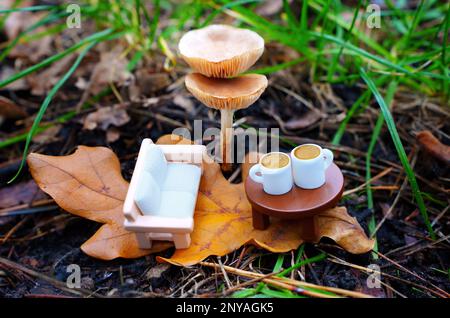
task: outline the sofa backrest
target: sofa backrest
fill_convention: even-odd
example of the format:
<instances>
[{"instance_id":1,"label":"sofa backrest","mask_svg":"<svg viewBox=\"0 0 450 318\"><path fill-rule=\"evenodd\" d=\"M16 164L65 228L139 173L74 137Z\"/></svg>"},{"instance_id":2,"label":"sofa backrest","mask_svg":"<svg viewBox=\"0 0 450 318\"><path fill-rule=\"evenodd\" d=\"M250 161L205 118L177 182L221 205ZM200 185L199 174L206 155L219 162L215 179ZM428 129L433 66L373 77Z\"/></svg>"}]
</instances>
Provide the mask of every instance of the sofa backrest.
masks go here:
<instances>
[{"instance_id":1,"label":"sofa backrest","mask_svg":"<svg viewBox=\"0 0 450 318\"><path fill-rule=\"evenodd\" d=\"M136 189L135 193L134 198L136 204L140 210L144 215L150 215L155 214L159 209L161 202L161 191L160 187L156 182L152 175L147 171L143 170L140 176L139 185Z\"/></svg>"},{"instance_id":2,"label":"sofa backrest","mask_svg":"<svg viewBox=\"0 0 450 318\"><path fill-rule=\"evenodd\" d=\"M168 164L163 152L158 145L150 144L144 158L144 166L143 170L146 171L152 175L156 183L160 186L163 184L166 177L167 171L167 164Z\"/></svg>"}]
</instances>

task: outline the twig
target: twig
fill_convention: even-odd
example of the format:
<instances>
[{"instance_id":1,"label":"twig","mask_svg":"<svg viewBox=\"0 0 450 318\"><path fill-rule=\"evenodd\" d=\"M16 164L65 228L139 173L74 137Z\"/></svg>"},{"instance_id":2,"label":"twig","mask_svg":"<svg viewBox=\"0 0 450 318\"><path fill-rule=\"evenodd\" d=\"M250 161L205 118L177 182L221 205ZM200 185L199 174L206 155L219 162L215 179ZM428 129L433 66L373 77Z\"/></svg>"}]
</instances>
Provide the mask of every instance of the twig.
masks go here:
<instances>
[{"instance_id":1,"label":"twig","mask_svg":"<svg viewBox=\"0 0 450 318\"><path fill-rule=\"evenodd\" d=\"M447 298L446 296L434 290L429 288L407 280L402 278L398 277L372 269L371 269L351 263L350 263L339 258L329 253L328 252L328 256L330 256L329 260L334 263L346 266L357 269L369 274L377 273L378 274L404 283L419 288L423 289L439 297L443 298ZM391 287L390 288L390 289L399 294L401 294L400 293L396 291Z\"/></svg>"},{"instance_id":2,"label":"twig","mask_svg":"<svg viewBox=\"0 0 450 318\"><path fill-rule=\"evenodd\" d=\"M376 235L377 232L384 223L385 221L390 215L394 209L398 202L401 196L401 194L408 183L408 180L406 176L405 176L404 180L392 204L384 215L382 219L377 225L371 235L371 239L372 238Z\"/></svg>"},{"instance_id":3,"label":"twig","mask_svg":"<svg viewBox=\"0 0 450 318\"><path fill-rule=\"evenodd\" d=\"M345 196L359 191L365 188L367 184L371 183L381 178L387 174L389 174L393 169L394 168L391 167L387 168L372 178L368 180L362 184L357 187L350 190L345 191L343 194L343 196Z\"/></svg>"},{"instance_id":4,"label":"twig","mask_svg":"<svg viewBox=\"0 0 450 318\"><path fill-rule=\"evenodd\" d=\"M92 296L97 297L102 297L102 296L85 289L81 288L68 288L65 283L60 281L41 273L37 272L22 265L14 262L10 260L0 257L0 265L3 265L5 267L22 272L37 279L43 280L49 283L53 286L63 291L79 296L83 296L88 297Z\"/></svg>"},{"instance_id":5,"label":"twig","mask_svg":"<svg viewBox=\"0 0 450 318\"><path fill-rule=\"evenodd\" d=\"M423 278L417 274L407 269L398 263L394 261L386 256L379 252L377 252L378 255L383 258L387 260L393 264L397 267L408 273L422 281L429 284L434 288L436 289L448 298L450 298L450 294L440 288L436 286L432 283L427 281Z\"/></svg>"},{"instance_id":6,"label":"twig","mask_svg":"<svg viewBox=\"0 0 450 318\"><path fill-rule=\"evenodd\" d=\"M284 277L272 276L272 278L265 278L266 275L258 273L252 272L247 271L224 265L223 268L226 271L235 275L247 277L252 278L262 278L262 281L271 284L294 291L299 292L297 289L293 290L291 285L298 287L307 287L330 292L346 296L362 298L371 298L372 296L358 292L350 291L338 288L317 285L311 283L303 282ZM316 297L327 297L332 296L319 293L315 293L310 291L305 290L305 295ZM215 268L221 267L217 264L206 262L200 262L200 265ZM277 274L276 272L271 274Z\"/></svg>"}]
</instances>

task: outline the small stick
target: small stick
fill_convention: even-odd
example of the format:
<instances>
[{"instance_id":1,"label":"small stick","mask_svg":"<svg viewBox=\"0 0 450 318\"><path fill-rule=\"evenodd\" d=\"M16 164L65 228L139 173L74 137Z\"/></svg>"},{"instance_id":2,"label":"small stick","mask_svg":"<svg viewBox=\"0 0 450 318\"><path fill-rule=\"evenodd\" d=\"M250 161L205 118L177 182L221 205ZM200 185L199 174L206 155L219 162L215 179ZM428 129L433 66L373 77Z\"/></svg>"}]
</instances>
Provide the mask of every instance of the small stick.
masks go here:
<instances>
[{"instance_id":1,"label":"small stick","mask_svg":"<svg viewBox=\"0 0 450 318\"><path fill-rule=\"evenodd\" d=\"M298 281L293 279L282 277L273 276L270 278L266 278L267 275L251 272L228 266L224 265L223 268L226 271L236 275L241 276L252 278L262 278L263 282L277 284L278 287L282 287L279 284L282 283L283 288L285 288L299 293L299 290L291 286L293 285L299 287L308 287L331 292L347 296L361 298L371 298L373 296L357 292L350 291L338 288L323 286L318 285L310 283ZM200 266L201 265L214 268L219 268L221 267L217 264L206 262L200 262ZM311 292L311 293L315 294L313 297L330 297L335 298L335 296L327 295ZM290 286L288 289L285 285ZM308 290L304 292L310 293ZM274 273L271 273L272 276Z\"/></svg>"},{"instance_id":2,"label":"small stick","mask_svg":"<svg viewBox=\"0 0 450 318\"><path fill-rule=\"evenodd\" d=\"M383 258L387 260L393 264L397 267L408 273L413 276L424 282L429 284L443 294L448 298L450 298L450 294L437 286L430 282L429 282L414 272L411 271L404 267L398 263L379 252L377 252L378 255Z\"/></svg>"},{"instance_id":3,"label":"small stick","mask_svg":"<svg viewBox=\"0 0 450 318\"><path fill-rule=\"evenodd\" d=\"M52 285L57 288L66 292L79 296L85 296L89 297L90 296L100 297L102 296L95 293L85 289L79 288L68 288L65 283L56 279L51 277L28 268L20 264L14 262L10 260L0 257L0 265L6 268L10 268L14 270L17 270L35 278L44 280Z\"/></svg>"},{"instance_id":4,"label":"small stick","mask_svg":"<svg viewBox=\"0 0 450 318\"><path fill-rule=\"evenodd\" d=\"M439 297L443 298L447 298L447 297L439 292L429 288L425 286L420 285L411 281L385 273L372 269L371 269L351 263L350 263L339 258L329 253L327 254L332 257L328 259L331 261L331 262L342 265L357 269L369 274L376 273L383 276L390 278L394 280L400 281L406 284L408 284L416 287L421 288Z\"/></svg>"},{"instance_id":5,"label":"small stick","mask_svg":"<svg viewBox=\"0 0 450 318\"><path fill-rule=\"evenodd\" d=\"M357 187L350 190L348 190L343 193L343 196L345 196L359 191L365 188L367 184L369 184L377 180L390 173L393 169L392 167L389 167L367 181Z\"/></svg>"}]
</instances>

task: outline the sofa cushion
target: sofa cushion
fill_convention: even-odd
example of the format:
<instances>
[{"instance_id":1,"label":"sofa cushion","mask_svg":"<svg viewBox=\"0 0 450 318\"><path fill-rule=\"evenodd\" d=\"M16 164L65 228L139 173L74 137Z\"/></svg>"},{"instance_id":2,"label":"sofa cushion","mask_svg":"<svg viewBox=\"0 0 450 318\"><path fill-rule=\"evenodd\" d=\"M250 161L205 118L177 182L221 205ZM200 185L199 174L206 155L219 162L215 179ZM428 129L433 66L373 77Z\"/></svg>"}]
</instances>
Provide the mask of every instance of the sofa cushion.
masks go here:
<instances>
[{"instance_id":1,"label":"sofa cushion","mask_svg":"<svg viewBox=\"0 0 450 318\"><path fill-rule=\"evenodd\" d=\"M161 204L161 191L160 187L150 173L144 170L141 173L138 184L139 185L136 189L134 199L136 204L142 213L146 215L153 215L159 211Z\"/></svg>"},{"instance_id":2,"label":"sofa cushion","mask_svg":"<svg viewBox=\"0 0 450 318\"><path fill-rule=\"evenodd\" d=\"M196 197L198 191L201 175L201 171L200 167L191 164L181 163L168 163L167 168L166 177L164 182L161 187L162 191L185 191L190 193Z\"/></svg>"},{"instance_id":3,"label":"sofa cushion","mask_svg":"<svg viewBox=\"0 0 450 318\"><path fill-rule=\"evenodd\" d=\"M183 218L189 218L193 217L196 201L196 196L188 192L182 191L161 191L161 203L158 211L154 214L151 215L164 217Z\"/></svg>"},{"instance_id":4,"label":"sofa cushion","mask_svg":"<svg viewBox=\"0 0 450 318\"><path fill-rule=\"evenodd\" d=\"M167 161L165 157L163 152L159 146L152 144L148 148L147 153L146 151L144 158L144 166L143 170L149 172L154 178L157 184L161 186L163 184L166 177L167 169Z\"/></svg>"}]
</instances>

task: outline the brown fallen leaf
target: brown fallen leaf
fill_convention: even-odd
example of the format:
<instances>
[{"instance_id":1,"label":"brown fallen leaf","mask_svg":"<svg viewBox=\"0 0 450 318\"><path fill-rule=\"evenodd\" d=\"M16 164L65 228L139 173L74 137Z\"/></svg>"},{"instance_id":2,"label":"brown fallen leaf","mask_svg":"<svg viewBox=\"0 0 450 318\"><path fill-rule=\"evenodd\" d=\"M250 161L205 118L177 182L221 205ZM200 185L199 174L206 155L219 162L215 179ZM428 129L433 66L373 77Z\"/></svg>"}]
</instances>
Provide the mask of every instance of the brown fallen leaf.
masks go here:
<instances>
[{"instance_id":1,"label":"brown fallen leaf","mask_svg":"<svg viewBox=\"0 0 450 318\"><path fill-rule=\"evenodd\" d=\"M118 140L119 140L120 136L120 131L115 127L111 127L107 129L106 134L106 140L108 143L112 143Z\"/></svg>"},{"instance_id":2,"label":"brown fallen leaf","mask_svg":"<svg viewBox=\"0 0 450 318\"><path fill-rule=\"evenodd\" d=\"M57 82L60 78L70 67L76 56L75 54L71 54L59 60L44 70L38 73L33 75L28 78L28 82L30 85L32 90L31 91L32 94L38 96L45 95Z\"/></svg>"},{"instance_id":3,"label":"brown fallen leaf","mask_svg":"<svg viewBox=\"0 0 450 318\"><path fill-rule=\"evenodd\" d=\"M5 97L1 96L0 97L0 117L2 117L8 119L14 119L23 118L29 115L22 109L22 108L12 101Z\"/></svg>"},{"instance_id":4,"label":"brown fallen leaf","mask_svg":"<svg viewBox=\"0 0 450 318\"><path fill-rule=\"evenodd\" d=\"M430 131L426 130L418 133L417 135L417 139L421 146L429 153L436 158L448 163L450 163L450 146L445 145L440 142Z\"/></svg>"},{"instance_id":5,"label":"brown fallen leaf","mask_svg":"<svg viewBox=\"0 0 450 318\"><path fill-rule=\"evenodd\" d=\"M41 132L33 137L33 142L39 144L46 144L54 142L60 139L57 136L59 133L62 127L62 125L54 125Z\"/></svg>"},{"instance_id":6,"label":"brown fallen leaf","mask_svg":"<svg viewBox=\"0 0 450 318\"><path fill-rule=\"evenodd\" d=\"M136 72L128 88L128 92L131 100L136 102L140 100L145 97L150 95L169 86L171 82L169 75L165 73L151 73L146 69L140 69L136 71Z\"/></svg>"},{"instance_id":7,"label":"brown fallen leaf","mask_svg":"<svg viewBox=\"0 0 450 318\"><path fill-rule=\"evenodd\" d=\"M106 131L110 126L114 126L119 127L129 122L130 118L126 111L126 106L121 104L117 104L113 106L102 107L98 109L98 110L87 115L85 119L83 128L88 130L92 130L98 128Z\"/></svg>"},{"instance_id":8,"label":"brown fallen leaf","mask_svg":"<svg viewBox=\"0 0 450 318\"><path fill-rule=\"evenodd\" d=\"M124 219L122 208L128 185L121 175L119 162L116 156L110 149L102 147L91 147L79 146L75 153L71 155L58 157L54 156L48 156L32 153L28 157L27 161L32 175L39 187L53 198L59 206L68 212L103 224L97 232L80 247L87 254L96 258L107 260L119 257L134 258L167 249L171 244L164 242L156 243L151 250L139 249L135 234L127 231L122 226Z\"/></svg>"},{"instance_id":9,"label":"brown fallen leaf","mask_svg":"<svg viewBox=\"0 0 450 318\"><path fill-rule=\"evenodd\" d=\"M280 12L280 11L283 7L283 1L281 0L274 0L270 1L266 1L264 2L256 8L256 13L262 16L271 16Z\"/></svg>"},{"instance_id":10,"label":"brown fallen leaf","mask_svg":"<svg viewBox=\"0 0 450 318\"><path fill-rule=\"evenodd\" d=\"M11 51L8 56L14 59L20 59L28 63L36 63L40 61L44 57L52 55L52 46L54 38L50 36L44 36L38 40L25 43L21 43L15 46Z\"/></svg>"},{"instance_id":11,"label":"brown fallen leaf","mask_svg":"<svg viewBox=\"0 0 450 318\"><path fill-rule=\"evenodd\" d=\"M159 242L150 250L139 250L134 234L124 230L122 226L123 219L122 206L128 184L121 176L118 158L109 149L101 147L88 147L80 146L72 156L56 157L33 154L29 154L28 163L33 176L41 189L50 194L61 207L69 212L104 224L95 235L82 246L82 250L91 256L103 259L111 259L117 257L132 258L162 250L172 244ZM250 206L245 195L243 184L231 184L223 177L218 163L205 163L205 168L200 187L194 219L195 223L194 230L191 235L192 243L188 249L176 250L172 258L158 258L173 264L186 266L198 263L210 255L225 255L248 243L254 244L273 252L286 252L296 248L303 242L302 238L304 231L301 222L274 220L266 231L253 230ZM338 207L316 215L316 221L321 227L316 241L325 236L332 238L345 249L352 253L364 253L371 250L374 242L368 238L355 219L349 216L344 207ZM179 136L167 135L158 140L158 144L190 143Z\"/></svg>"},{"instance_id":12,"label":"brown fallen leaf","mask_svg":"<svg viewBox=\"0 0 450 318\"><path fill-rule=\"evenodd\" d=\"M24 30L29 24L29 17L31 16L31 12L11 12L7 17L5 21L3 30L7 36L9 40L16 38L20 32ZM24 1L18 2L14 0L2 0L0 3L0 9L4 10L13 8L24 7L29 7L33 5L33 1L28 0Z\"/></svg>"},{"instance_id":13,"label":"brown fallen leaf","mask_svg":"<svg viewBox=\"0 0 450 318\"><path fill-rule=\"evenodd\" d=\"M28 81L24 78L23 77L5 86L3 89L7 88L8 90L13 91L25 90L29 89L29 85ZM10 78L12 76L16 74L16 73L15 69L7 65L3 64L0 69L0 81L3 81Z\"/></svg>"},{"instance_id":14,"label":"brown fallen leaf","mask_svg":"<svg viewBox=\"0 0 450 318\"><path fill-rule=\"evenodd\" d=\"M284 126L284 127L289 130L296 130L306 128L312 125L322 118L321 117L320 113L312 111L310 111L300 117L287 120Z\"/></svg>"},{"instance_id":15,"label":"brown fallen leaf","mask_svg":"<svg viewBox=\"0 0 450 318\"><path fill-rule=\"evenodd\" d=\"M88 86L86 89L85 94L89 95L91 94L95 95L99 93L110 84L116 84L121 85L132 75L127 70L128 60L123 55L123 49L120 45L111 50L103 49L106 51L101 51L100 60L95 66L91 75Z\"/></svg>"},{"instance_id":16,"label":"brown fallen leaf","mask_svg":"<svg viewBox=\"0 0 450 318\"><path fill-rule=\"evenodd\" d=\"M38 200L46 198L46 194L41 191L34 180L27 181L8 186L5 186L0 189L0 209L10 208L22 204L26 204L30 203L34 200Z\"/></svg>"}]
</instances>

